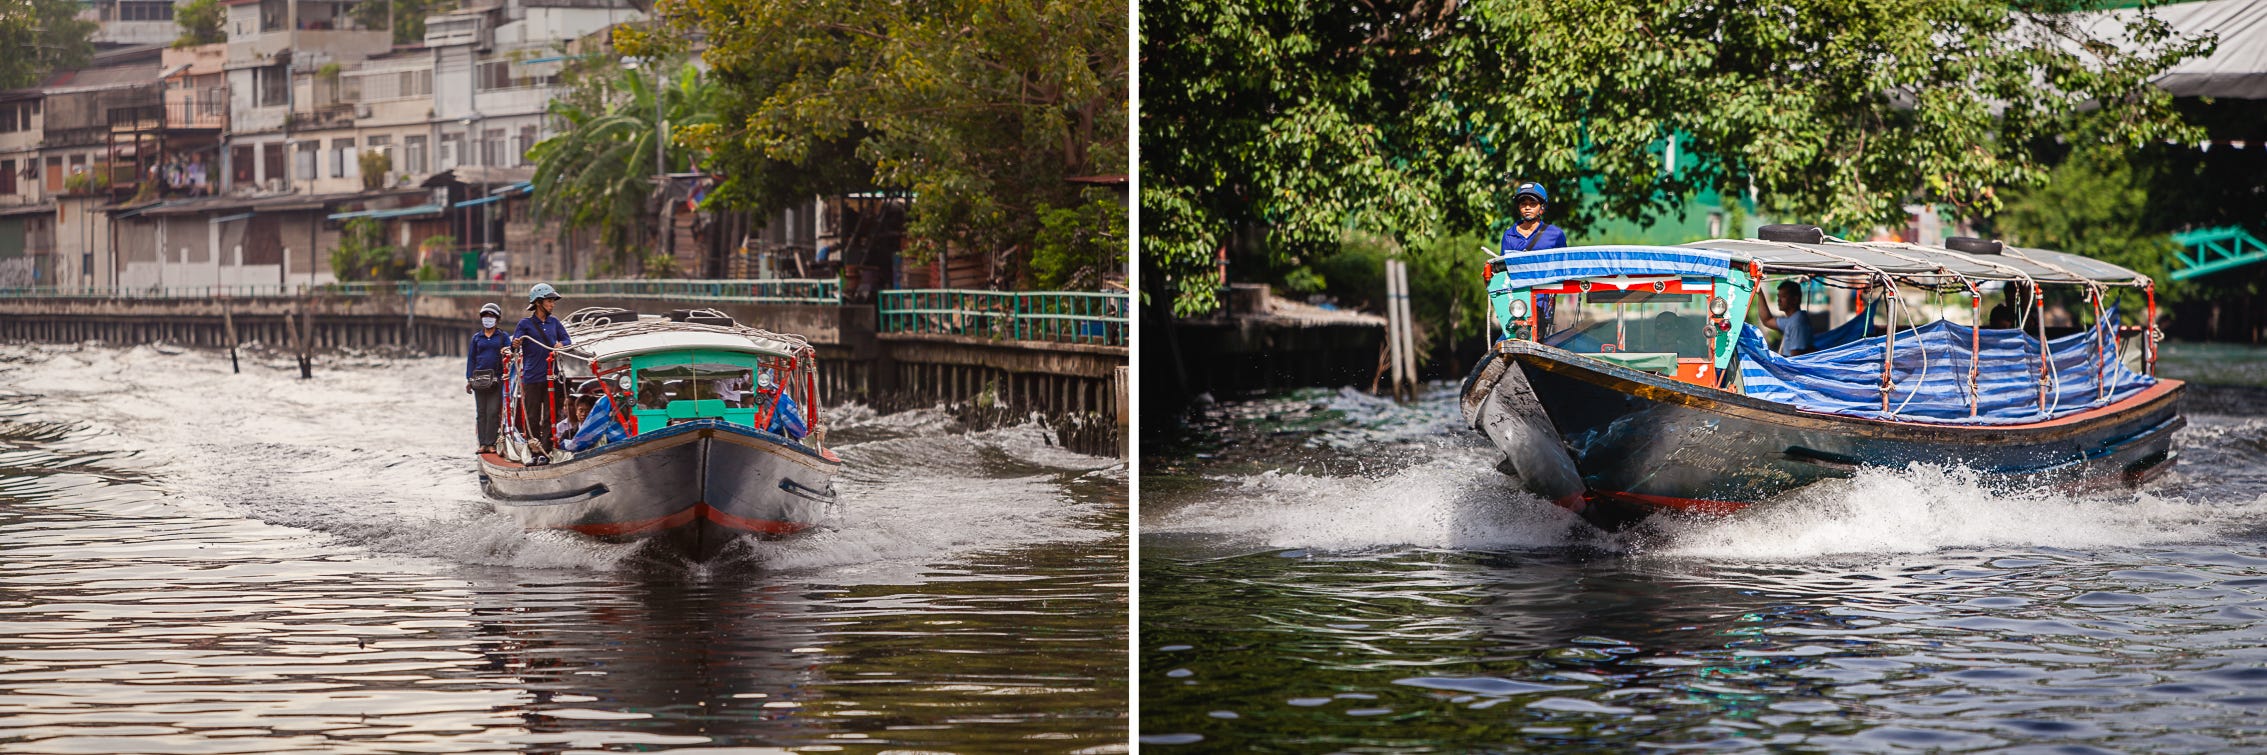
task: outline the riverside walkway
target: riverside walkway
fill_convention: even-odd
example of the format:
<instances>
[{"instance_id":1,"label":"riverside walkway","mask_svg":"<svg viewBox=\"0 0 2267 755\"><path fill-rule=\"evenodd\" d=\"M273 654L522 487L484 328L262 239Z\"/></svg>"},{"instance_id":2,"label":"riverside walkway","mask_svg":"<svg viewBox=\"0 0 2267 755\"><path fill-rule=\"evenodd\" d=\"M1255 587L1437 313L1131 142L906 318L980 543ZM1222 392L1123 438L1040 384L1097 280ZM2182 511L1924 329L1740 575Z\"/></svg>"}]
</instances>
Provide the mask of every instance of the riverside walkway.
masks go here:
<instances>
[{"instance_id":1,"label":"riverside walkway","mask_svg":"<svg viewBox=\"0 0 2267 755\"><path fill-rule=\"evenodd\" d=\"M845 302L836 279L804 280L612 280L555 282L564 299L562 313L585 307L617 307L654 315L677 309L716 309L747 325L806 337L825 363L822 396L829 403L859 401L884 411L942 403L989 423L1041 415L1073 448L1098 453L1122 452L1128 405L1129 299L1125 293L905 290L881 291L873 303ZM517 315L526 285L476 282L290 285L118 289L0 288L0 340L19 342L142 344L159 342L205 347L247 346L303 355L350 350L394 349L424 354L461 354L482 302L505 304L508 321Z\"/></svg>"}]
</instances>

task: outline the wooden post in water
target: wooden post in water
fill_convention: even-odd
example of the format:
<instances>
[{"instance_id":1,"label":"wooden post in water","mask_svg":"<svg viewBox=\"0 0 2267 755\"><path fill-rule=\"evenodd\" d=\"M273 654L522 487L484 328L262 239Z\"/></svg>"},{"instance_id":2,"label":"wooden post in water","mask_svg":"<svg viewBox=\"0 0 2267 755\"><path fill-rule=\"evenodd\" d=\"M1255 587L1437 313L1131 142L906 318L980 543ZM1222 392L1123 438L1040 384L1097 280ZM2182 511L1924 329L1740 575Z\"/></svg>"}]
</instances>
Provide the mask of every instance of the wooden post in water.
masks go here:
<instances>
[{"instance_id":1,"label":"wooden post in water","mask_svg":"<svg viewBox=\"0 0 2267 755\"><path fill-rule=\"evenodd\" d=\"M1395 274L1396 260L1388 258L1385 262L1387 330L1386 335L1386 346L1388 362L1388 393L1398 399L1403 378L1400 330L1400 310L1397 304L1402 295L1399 285L1399 278Z\"/></svg>"},{"instance_id":2,"label":"wooden post in water","mask_svg":"<svg viewBox=\"0 0 2267 755\"><path fill-rule=\"evenodd\" d=\"M1387 277L1391 277L1394 284L1391 306L1394 313L1394 398L1399 399L1415 399L1417 395L1417 330L1410 320L1410 266L1397 258L1387 262Z\"/></svg>"},{"instance_id":3,"label":"wooden post in water","mask_svg":"<svg viewBox=\"0 0 2267 755\"><path fill-rule=\"evenodd\" d=\"M222 302L224 317L224 329L231 361L232 374L240 374L241 370L238 357L238 343L237 334L233 324L232 303L227 297L223 297Z\"/></svg>"},{"instance_id":4,"label":"wooden post in water","mask_svg":"<svg viewBox=\"0 0 2267 755\"><path fill-rule=\"evenodd\" d=\"M297 358L302 379L311 379L311 353L314 335L312 331L312 293L300 299L300 321Z\"/></svg>"}]
</instances>

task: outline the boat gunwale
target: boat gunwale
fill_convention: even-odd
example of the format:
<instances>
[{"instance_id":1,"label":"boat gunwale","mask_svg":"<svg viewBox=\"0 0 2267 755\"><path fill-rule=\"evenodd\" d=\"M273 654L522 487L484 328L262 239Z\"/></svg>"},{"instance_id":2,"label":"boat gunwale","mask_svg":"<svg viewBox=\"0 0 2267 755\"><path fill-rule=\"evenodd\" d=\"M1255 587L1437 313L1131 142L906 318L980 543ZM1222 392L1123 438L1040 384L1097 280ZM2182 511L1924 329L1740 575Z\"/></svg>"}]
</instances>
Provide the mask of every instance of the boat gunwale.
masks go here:
<instances>
[{"instance_id":1,"label":"boat gunwale","mask_svg":"<svg viewBox=\"0 0 2267 755\"><path fill-rule=\"evenodd\" d=\"M716 419L703 418L684 422L578 453L572 458L559 463L534 466L514 462L495 453L480 454L479 459L483 466L518 479L540 480L576 474L598 465L583 462L610 462L624 461L700 440L699 430L706 429L721 431L711 437L761 449L793 450L796 455L780 454L784 457L807 466L816 461L818 471L838 472L843 462L783 436Z\"/></svg>"},{"instance_id":2,"label":"boat gunwale","mask_svg":"<svg viewBox=\"0 0 2267 755\"><path fill-rule=\"evenodd\" d=\"M2160 409L2160 405L2177 402L2186 383L2158 377L2157 384L2119 402L2035 423L1958 425L1875 419L1816 412L1707 386L1686 383L1584 357L1578 353L1530 342L1507 339L1498 343L1496 354L1521 363L1642 399L1679 405L1775 424L1856 434L1867 437L1939 440L1964 443L1987 442L2002 438L2042 443L2084 433Z\"/></svg>"}]
</instances>

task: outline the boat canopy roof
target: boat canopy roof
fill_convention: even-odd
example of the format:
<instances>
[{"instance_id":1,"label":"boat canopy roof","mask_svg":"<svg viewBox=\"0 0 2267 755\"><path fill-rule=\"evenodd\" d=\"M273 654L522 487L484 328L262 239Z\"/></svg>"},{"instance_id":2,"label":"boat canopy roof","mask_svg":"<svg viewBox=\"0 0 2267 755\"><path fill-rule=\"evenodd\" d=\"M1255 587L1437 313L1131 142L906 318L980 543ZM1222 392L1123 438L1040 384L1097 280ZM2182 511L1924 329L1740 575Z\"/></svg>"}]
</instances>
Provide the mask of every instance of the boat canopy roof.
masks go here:
<instances>
[{"instance_id":1,"label":"boat canopy roof","mask_svg":"<svg viewBox=\"0 0 2267 755\"><path fill-rule=\"evenodd\" d=\"M575 343L561 350L600 362L611 361L658 352L696 350L724 351L793 358L809 351L810 347L801 341L749 329L649 321L594 328L574 335Z\"/></svg>"},{"instance_id":2,"label":"boat canopy roof","mask_svg":"<svg viewBox=\"0 0 2267 755\"><path fill-rule=\"evenodd\" d=\"M2003 247L2000 254L1978 254L1900 242L1845 242L1799 243L1750 239L1722 239L1671 246L1617 245L1579 246L1532 252L1516 252L1500 257L1508 275L1508 288L1522 288L1574 279L1619 276L1723 276L1732 268L1746 268L1751 261L1768 273L1843 275L1880 275L1907 279L1922 278L1943 284L1957 278L1979 281L2029 281L2042 284L2148 286L2149 278L2133 270L2092 258L2043 249Z\"/></svg>"},{"instance_id":3,"label":"boat canopy roof","mask_svg":"<svg viewBox=\"0 0 2267 755\"><path fill-rule=\"evenodd\" d=\"M1799 243L1775 241L1726 239L1690 243L1683 247L1719 251L1732 256L1736 265L1752 260L1767 272L1826 274L1883 274L1899 277L1962 277L1975 280L2004 281L2032 281L2046 284L2147 286L2149 279L2138 272L2092 258L2044 249L2005 247L2002 254L1973 254L1949 249L1901 242L1847 242Z\"/></svg>"}]
</instances>

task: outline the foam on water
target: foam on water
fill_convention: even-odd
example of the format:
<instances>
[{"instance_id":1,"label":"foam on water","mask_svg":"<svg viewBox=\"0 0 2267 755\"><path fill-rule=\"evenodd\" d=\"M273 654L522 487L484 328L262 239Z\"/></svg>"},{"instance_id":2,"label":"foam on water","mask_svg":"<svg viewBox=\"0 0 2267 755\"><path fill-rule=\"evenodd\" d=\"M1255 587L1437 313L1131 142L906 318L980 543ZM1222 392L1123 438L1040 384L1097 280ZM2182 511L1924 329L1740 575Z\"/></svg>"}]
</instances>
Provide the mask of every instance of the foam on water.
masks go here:
<instances>
[{"instance_id":1,"label":"foam on water","mask_svg":"<svg viewBox=\"0 0 2267 755\"><path fill-rule=\"evenodd\" d=\"M1653 554L1751 561L1781 561L1827 556L1911 553L1950 549L2044 547L2074 548L2119 547L2212 540L2258 524L2267 513L2267 496L2231 501L2190 500L2143 490L2074 494L2058 490L1998 490L1982 482L1972 469L1916 464L1904 470L1863 469L1853 478L1823 482L1729 518L1664 521Z\"/></svg>"},{"instance_id":2,"label":"foam on water","mask_svg":"<svg viewBox=\"0 0 2267 755\"><path fill-rule=\"evenodd\" d=\"M148 472L167 493L162 502L183 514L242 516L291 527L335 550L406 554L460 562L535 568L614 569L639 558L639 545L599 543L566 533L524 533L506 517L493 511L478 486L473 460L472 400L461 389L461 357L391 358L355 354L317 364L315 380L299 380L294 366L282 358L246 359L243 374L231 374L225 353L145 347L17 346L6 370L15 390L35 396L33 414L84 423L90 452L117 454L123 467ZM950 416L938 409L883 415L853 405L829 414L846 470L839 484L845 516L835 529L810 538L750 545L749 557L766 568L836 569L846 576L873 572L894 583L931 562L974 551L1005 549L1038 542L1091 540L1110 536L1093 507L1070 499L1063 482L1096 473L1123 476L1123 462L1064 452L1044 427L1032 424L981 432L949 433Z\"/></svg>"},{"instance_id":3,"label":"foam on water","mask_svg":"<svg viewBox=\"0 0 2267 755\"><path fill-rule=\"evenodd\" d=\"M1343 419L1314 433L1306 445L1377 461L1364 462L1360 475L1310 475L1299 457L1257 474L1212 474L1209 487L1145 497L1144 533L1199 535L1238 544L1345 551L1401 546L1472 549L1495 547L1584 547L1656 557L1764 561L2004 547L2114 547L2209 540L2259 526L2267 517L2267 499L2243 485L2221 484L2223 475L2267 466L2259 418L2199 417L2175 442L2184 461L2175 475L2138 491L2119 489L2082 493L2053 489L1997 489L1966 468L1918 465L1902 470L1866 469L1851 479L1825 481L1727 518L1659 519L1646 532L1609 536L1581 525L1576 517L1527 493L1492 467L1500 455L1460 423L1450 384L1435 384L1416 402L1401 404L1348 389L1332 394L1263 400L1301 404L1338 413ZM1227 407L1229 414L1266 415L1272 412Z\"/></svg>"}]
</instances>

